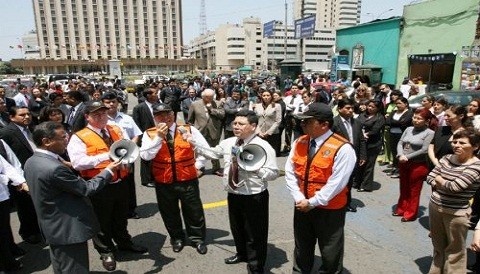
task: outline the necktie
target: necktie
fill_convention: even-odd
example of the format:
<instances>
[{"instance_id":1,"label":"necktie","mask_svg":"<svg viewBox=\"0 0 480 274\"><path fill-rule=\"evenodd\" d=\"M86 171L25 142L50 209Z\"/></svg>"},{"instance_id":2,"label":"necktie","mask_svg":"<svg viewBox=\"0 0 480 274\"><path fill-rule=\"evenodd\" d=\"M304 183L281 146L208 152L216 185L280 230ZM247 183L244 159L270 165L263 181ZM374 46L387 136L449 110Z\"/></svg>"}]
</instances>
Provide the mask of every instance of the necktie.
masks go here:
<instances>
[{"instance_id":1,"label":"necktie","mask_svg":"<svg viewBox=\"0 0 480 274\"><path fill-rule=\"evenodd\" d=\"M353 142L353 138L352 127L350 121L351 120L345 120L345 126L347 130L348 136L349 139L351 143Z\"/></svg>"},{"instance_id":2,"label":"necktie","mask_svg":"<svg viewBox=\"0 0 480 274\"><path fill-rule=\"evenodd\" d=\"M228 179L228 183L231 188L235 190L239 185L239 167L237 159L237 155L232 153L232 160L229 171ZM237 146L238 147L242 145L244 141L242 139L238 139L236 147Z\"/></svg>"},{"instance_id":3,"label":"necktie","mask_svg":"<svg viewBox=\"0 0 480 274\"><path fill-rule=\"evenodd\" d=\"M166 136L167 144L169 149L171 153L172 154L173 154L174 148L174 141L172 136L170 132L171 131L169 131Z\"/></svg>"},{"instance_id":4,"label":"necktie","mask_svg":"<svg viewBox=\"0 0 480 274\"><path fill-rule=\"evenodd\" d=\"M70 110L70 112L67 122L70 125L74 124L73 123L73 119L75 115L75 109L73 106Z\"/></svg>"},{"instance_id":5,"label":"necktie","mask_svg":"<svg viewBox=\"0 0 480 274\"><path fill-rule=\"evenodd\" d=\"M106 130L104 129L101 130L102 138L107 145L107 147L110 147L113 142L112 141L112 140L108 135Z\"/></svg>"},{"instance_id":6,"label":"necktie","mask_svg":"<svg viewBox=\"0 0 480 274\"><path fill-rule=\"evenodd\" d=\"M25 93L24 98L25 96L25 101L27 108L29 106L30 100L29 98Z\"/></svg>"},{"instance_id":7,"label":"necktie","mask_svg":"<svg viewBox=\"0 0 480 274\"><path fill-rule=\"evenodd\" d=\"M313 139L310 141L310 145L308 153L308 158L309 160L313 159L314 155L315 157L316 151L316 143L315 139Z\"/></svg>"}]
</instances>

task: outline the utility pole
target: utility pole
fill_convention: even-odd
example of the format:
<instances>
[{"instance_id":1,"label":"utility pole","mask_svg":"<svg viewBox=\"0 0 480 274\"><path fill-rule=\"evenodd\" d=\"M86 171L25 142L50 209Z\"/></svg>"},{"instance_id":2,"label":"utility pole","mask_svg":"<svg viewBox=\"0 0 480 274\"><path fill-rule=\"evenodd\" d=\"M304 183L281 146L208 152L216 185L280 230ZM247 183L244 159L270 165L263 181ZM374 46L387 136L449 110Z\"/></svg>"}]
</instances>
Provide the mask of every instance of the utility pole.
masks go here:
<instances>
[{"instance_id":1,"label":"utility pole","mask_svg":"<svg viewBox=\"0 0 480 274\"><path fill-rule=\"evenodd\" d=\"M288 41L287 37L288 33L287 24L287 13L288 9L287 0L285 0L285 11L284 28L284 60L288 59L287 58L287 41Z\"/></svg>"}]
</instances>

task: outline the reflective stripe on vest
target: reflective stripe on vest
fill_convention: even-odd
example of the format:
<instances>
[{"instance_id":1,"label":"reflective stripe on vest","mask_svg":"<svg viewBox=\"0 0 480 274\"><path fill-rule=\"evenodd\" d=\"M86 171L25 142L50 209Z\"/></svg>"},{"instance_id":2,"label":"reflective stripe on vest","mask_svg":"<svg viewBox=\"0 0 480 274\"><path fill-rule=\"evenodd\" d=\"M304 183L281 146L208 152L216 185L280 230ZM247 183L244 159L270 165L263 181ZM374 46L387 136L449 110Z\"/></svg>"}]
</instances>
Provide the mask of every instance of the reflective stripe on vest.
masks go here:
<instances>
[{"instance_id":1,"label":"reflective stripe on vest","mask_svg":"<svg viewBox=\"0 0 480 274\"><path fill-rule=\"evenodd\" d=\"M308 161L308 151L310 138L306 135L300 137L296 144L295 152L292 158L294 165L294 170L295 174L298 179L299 188L307 199L313 197L315 193L325 186L329 178L332 174L335 156L338 151L347 142L349 141L337 134L332 134L320 147L311 161ZM332 198L326 206L318 206L319 208L334 209L340 209L347 205L347 186L342 191Z\"/></svg>"},{"instance_id":2,"label":"reflective stripe on vest","mask_svg":"<svg viewBox=\"0 0 480 274\"><path fill-rule=\"evenodd\" d=\"M86 146L86 154L89 156L93 156L101 154L107 152L109 152L109 148L101 136L91 129L87 127L76 133L80 140L84 142ZM110 159L100 163L96 166L94 168L80 171L81 177L89 179L94 177L107 167L112 161ZM122 133L120 128L114 125L106 125L106 129L109 133L110 137L114 142L123 139ZM128 169L120 169L113 174L112 182L113 182L119 179L124 178L128 176Z\"/></svg>"},{"instance_id":3,"label":"reflective stripe on vest","mask_svg":"<svg viewBox=\"0 0 480 274\"><path fill-rule=\"evenodd\" d=\"M162 146L153 160L152 158L152 175L157 183L168 184L173 183L175 178L177 182L191 181L197 178L197 171L195 167L195 156L193 146L187 141L182 139L182 134L176 130L174 138L174 155L171 155L167 143L165 139L162 140ZM153 140L157 135L156 128L151 128L147 130L148 136ZM188 132L191 132L189 125L184 125Z\"/></svg>"}]
</instances>

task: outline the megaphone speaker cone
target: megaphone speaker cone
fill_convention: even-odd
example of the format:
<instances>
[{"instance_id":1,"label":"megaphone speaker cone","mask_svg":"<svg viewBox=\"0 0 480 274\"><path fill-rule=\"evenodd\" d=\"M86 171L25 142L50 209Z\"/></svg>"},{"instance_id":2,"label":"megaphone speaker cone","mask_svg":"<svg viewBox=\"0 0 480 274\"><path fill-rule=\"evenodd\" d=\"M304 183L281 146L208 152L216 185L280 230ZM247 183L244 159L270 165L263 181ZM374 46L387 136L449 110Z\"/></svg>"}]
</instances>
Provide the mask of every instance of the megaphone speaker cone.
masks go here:
<instances>
[{"instance_id":1,"label":"megaphone speaker cone","mask_svg":"<svg viewBox=\"0 0 480 274\"><path fill-rule=\"evenodd\" d=\"M125 139L114 142L111 146L109 153L110 158L115 161L121 160L122 163L125 164L133 163L138 157L139 155L139 151L138 147L133 141Z\"/></svg>"}]
</instances>

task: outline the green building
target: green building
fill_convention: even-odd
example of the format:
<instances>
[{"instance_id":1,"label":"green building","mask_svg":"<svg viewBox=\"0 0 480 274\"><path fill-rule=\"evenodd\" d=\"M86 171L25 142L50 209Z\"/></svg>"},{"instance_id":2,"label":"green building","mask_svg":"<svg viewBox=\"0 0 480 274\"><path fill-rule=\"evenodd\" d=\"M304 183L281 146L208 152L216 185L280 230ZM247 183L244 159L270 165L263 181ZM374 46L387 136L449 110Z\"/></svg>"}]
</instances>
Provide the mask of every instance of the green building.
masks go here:
<instances>
[{"instance_id":1,"label":"green building","mask_svg":"<svg viewBox=\"0 0 480 274\"><path fill-rule=\"evenodd\" d=\"M386 83L394 85L398 82L397 76L400 30L403 21L399 16L382 20L377 20L355 26L337 30L336 43L336 52L340 55L345 55L349 56L350 66L344 73L348 73L348 77L365 76L369 79L371 85L379 83Z\"/></svg>"},{"instance_id":2,"label":"green building","mask_svg":"<svg viewBox=\"0 0 480 274\"><path fill-rule=\"evenodd\" d=\"M445 0L433 0L405 6L403 14L403 24L400 37L398 59L397 86L406 75L411 79L421 77L430 90L450 88L450 84L455 91L462 88L466 89L478 83L480 67L479 55L480 51L477 41L479 33L478 27L479 7L479 0L463 0L459 1Z\"/></svg>"}]
</instances>

